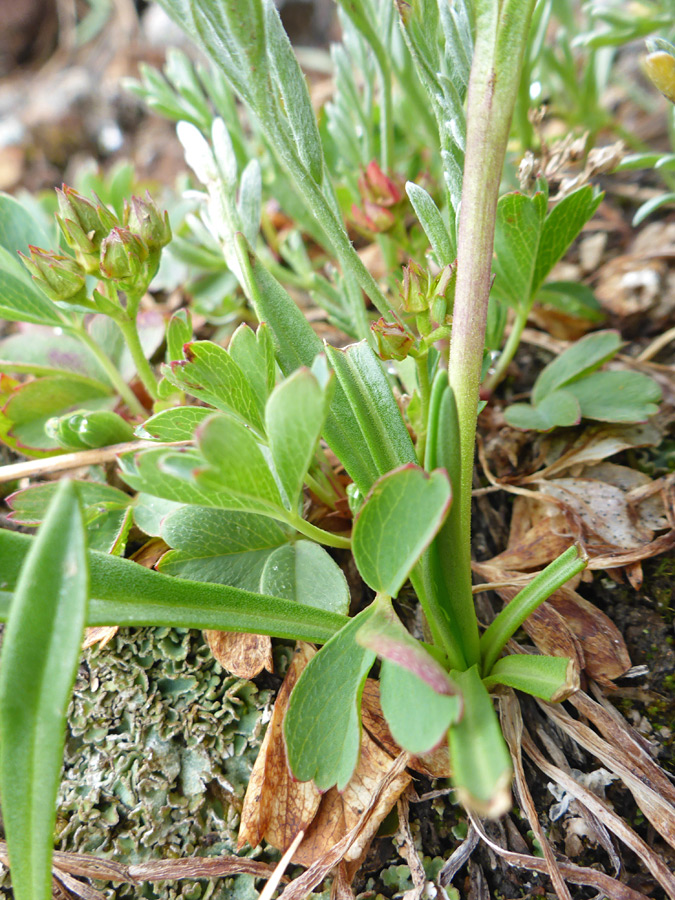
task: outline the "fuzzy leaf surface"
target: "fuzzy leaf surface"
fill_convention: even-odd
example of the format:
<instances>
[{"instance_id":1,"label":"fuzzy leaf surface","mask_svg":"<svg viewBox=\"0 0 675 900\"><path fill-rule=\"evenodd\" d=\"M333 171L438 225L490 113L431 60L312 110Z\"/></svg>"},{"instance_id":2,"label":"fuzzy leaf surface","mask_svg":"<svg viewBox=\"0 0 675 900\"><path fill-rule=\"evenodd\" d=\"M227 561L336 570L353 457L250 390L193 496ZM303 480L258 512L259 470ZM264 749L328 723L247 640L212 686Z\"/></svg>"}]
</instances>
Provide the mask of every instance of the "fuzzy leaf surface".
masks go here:
<instances>
[{"instance_id":1,"label":"fuzzy leaf surface","mask_svg":"<svg viewBox=\"0 0 675 900\"><path fill-rule=\"evenodd\" d=\"M55 803L62 764L66 713L76 673L86 618L88 595L88 577L85 537L76 486L65 479L60 485L19 576L3 641L0 671L0 780L4 822L12 868L12 885L17 900L49 900L52 895L51 865L55 820Z\"/></svg>"}]
</instances>

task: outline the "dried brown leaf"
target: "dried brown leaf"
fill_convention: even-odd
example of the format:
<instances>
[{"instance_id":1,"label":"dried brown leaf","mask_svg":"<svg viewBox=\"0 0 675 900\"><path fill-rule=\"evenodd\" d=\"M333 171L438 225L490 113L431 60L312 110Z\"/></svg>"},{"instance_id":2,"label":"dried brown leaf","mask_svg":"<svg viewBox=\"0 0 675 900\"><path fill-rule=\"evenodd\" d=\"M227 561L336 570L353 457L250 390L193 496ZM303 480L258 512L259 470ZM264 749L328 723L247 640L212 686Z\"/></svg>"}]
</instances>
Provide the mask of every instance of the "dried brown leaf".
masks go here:
<instances>
[{"instance_id":1,"label":"dried brown leaf","mask_svg":"<svg viewBox=\"0 0 675 900\"><path fill-rule=\"evenodd\" d=\"M246 843L253 847L258 845L263 837L272 845L283 851L290 846L298 831L306 829L315 817L322 795L312 782L298 782L293 779L288 766L283 735L283 721L293 688L315 651L309 644L299 643L277 697L271 719L250 778L242 810L238 841L238 849Z\"/></svg>"},{"instance_id":2,"label":"dried brown leaf","mask_svg":"<svg viewBox=\"0 0 675 900\"><path fill-rule=\"evenodd\" d=\"M251 679L255 677L264 669L273 673L272 645L270 636L232 632L225 632L214 630L205 630L204 635L215 658L223 667L227 671L240 678Z\"/></svg>"},{"instance_id":3,"label":"dried brown leaf","mask_svg":"<svg viewBox=\"0 0 675 900\"><path fill-rule=\"evenodd\" d=\"M119 631L119 626L95 626L86 628L82 649L86 649L98 644L102 647L106 645L115 635Z\"/></svg>"}]
</instances>

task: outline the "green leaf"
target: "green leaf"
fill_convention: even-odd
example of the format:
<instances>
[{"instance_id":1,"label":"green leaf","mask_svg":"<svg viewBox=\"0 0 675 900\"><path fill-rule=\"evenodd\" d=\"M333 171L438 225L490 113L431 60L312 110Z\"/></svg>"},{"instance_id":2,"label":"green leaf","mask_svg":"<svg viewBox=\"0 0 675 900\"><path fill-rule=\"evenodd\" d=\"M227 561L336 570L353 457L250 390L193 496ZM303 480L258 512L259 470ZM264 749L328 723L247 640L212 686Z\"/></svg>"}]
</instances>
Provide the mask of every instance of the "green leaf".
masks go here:
<instances>
[{"instance_id":1,"label":"green leaf","mask_svg":"<svg viewBox=\"0 0 675 900\"><path fill-rule=\"evenodd\" d=\"M553 308L570 316L596 323L602 322L606 317L602 308L591 289L586 285L581 283L565 281L558 281L554 282L547 282L539 291L536 298L537 302L544 306Z\"/></svg>"},{"instance_id":2,"label":"green leaf","mask_svg":"<svg viewBox=\"0 0 675 900\"><path fill-rule=\"evenodd\" d=\"M19 250L27 255L29 245L33 245L48 248L54 243L54 236L49 235L40 221L36 220L32 213L13 197L5 193L0 193L0 245L15 256Z\"/></svg>"},{"instance_id":3,"label":"green leaf","mask_svg":"<svg viewBox=\"0 0 675 900\"><path fill-rule=\"evenodd\" d=\"M169 321L166 331L166 341L167 345L166 354L166 360L168 364L174 361L180 361L182 357L182 349L185 344L191 341L192 337L192 326L191 317L188 310L182 309L174 313Z\"/></svg>"},{"instance_id":4,"label":"green leaf","mask_svg":"<svg viewBox=\"0 0 675 900\"><path fill-rule=\"evenodd\" d=\"M459 721L462 713L462 699L460 695L450 696L438 693L409 670L385 659L382 664L380 678L380 697L383 713L395 740L402 748L414 754L425 753L438 745L451 725Z\"/></svg>"},{"instance_id":5,"label":"green leaf","mask_svg":"<svg viewBox=\"0 0 675 900\"><path fill-rule=\"evenodd\" d=\"M586 185L558 202L548 215L543 226L532 281L532 294L537 291L552 268L563 256L583 227L592 217L602 201L603 194L594 195L594 188L590 185Z\"/></svg>"},{"instance_id":6,"label":"green leaf","mask_svg":"<svg viewBox=\"0 0 675 900\"><path fill-rule=\"evenodd\" d=\"M137 437L148 440L155 440L166 442L188 440L192 438L197 427L207 418L213 414L213 410L205 407L182 406L164 410L152 416L137 427L135 433Z\"/></svg>"},{"instance_id":7,"label":"green leaf","mask_svg":"<svg viewBox=\"0 0 675 900\"><path fill-rule=\"evenodd\" d=\"M416 463L417 459L413 444L380 361L364 340L341 351L326 345L326 353L351 408L351 418L356 420L362 436L361 441L367 447L380 475L406 463Z\"/></svg>"},{"instance_id":8,"label":"green leaf","mask_svg":"<svg viewBox=\"0 0 675 900\"><path fill-rule=\"evenodd\" d=\"M89 550L87 555L90 573L90 601L87 625L160 626L237 631L270 635L287 639L325 643L349 621L343 616L323 610L218 584L209 584L169 577L128 560ZM29 536L0 529L0 607L0 620L6 620L10 606L11 594L18 580L20 567L34 540Z\"/></svg>"},{"instance_id":9,"label":"green leaf","mask_svg":"<svg viewBox=\"0 0 675 900\"><path fill-rule=\"evenodd\" d=\"M261 199L262 183L260 165L257 159L252 159L246 166L241 176L239 194L236 205L240 220L242 230L248 241L254 244L260 228L261 214Z\"/></svg>"},{"instance_id":10,"label":"green leaf","mask_svg":"<svg viewBox=\"0 0 675 900\"><path fill-rule=\"evenodd\" d=\"M84 532L76 487L64 479L53 499L43 525L21 570L3 641L0 668L0 788L4 825L11 862L12 884L16 900L50 900L52 893L51 863L53 848L57 792L63 757L65 717L79 661L88 601L88 575Z\"/></svg>"},{"instance_id":11,"label":"green leaf","mask_svg":"<svg viewBox=\"0 0 675 900\"><path fill-rule=\"evenodd\" d=\"M261 577L264 565L272 553L288 541L288 533L277 523L267 517L246 513L190 506L186 506L170 512L162 519L159 534L174 549L163 556L156 568L163 573L187 579L224 584L252 591L260 591L276 596L285 595L261 587Z\"/></svg>"},{"instance_id":12,"label":"green leaf","mask_svg":"<svg viewBox=\"0 0 675 900\"><path fill-rule=\"evenodd\" d=\"M446 472L439 469L429 473L414 465L406 465L383 476L373 486L354 524L352 544L355 561L362 577L376 591L395 597L416 563L441 526L449 510L451 499L451 488Z\"/></svg>"},{"instance_id":13,"label":"green leaf","mask_svg":"<svg viewBox=\"0 0 675 900\"><path fill-rule=\"evenodd\" d=\"M254 436L249 429L232 417L224 414L215 414L201 425L196 434L198 446L210 468L197 471L197 481L205 485L212 485L237 501L235 508L251 512L268 512L283 509L280 493L271 471Z\"/></svg>"},{"instance_id":14,"label":"green leaf","mask_svg":"<svg viewBox=\"0 0 675 900\"><path fill-rule=\"evenodd\" d=\"M101 504L100 506L90 507L85 514L85 521L87 533L87 541L90 549L112 554L119 556L123 554L133 522L133 510L129 505L121 507L117 504Z\"/></svg>"},{"instance_id":15,"label":"green leaf","mask_svg":"<svg viewBox=\"0 0 675 900\"><path fill-rule=\"evenodd\" d=\"M511 805L510 786L512 774L511 758L502 735L501 728L490 697L482 682L476 665L463 672L453 672L452 676L464 698L464 714L459 723L451 725L449 731L450 756L453 773L452 781L459 799L466 808L480 816L496 818L508 811Z\"/></svg>"},{"instance_id":16,"label":"green leaf","mask_svg":"<svg viewBox=\"0 0 675 900\"><path fill-rule=\"evenodd\" d=\"M361 733L360 708L363 689L367 675L375 660L375 655L355 642L355 635L372 613L372 607L367 607L331 638L304 670L293 692L284 722L284 731L289 765L295 778L301 781L313 780L319 790L327 790L335 784L340 791L346 787L358 763Z\"/></svg>"},{"instance_id":17,"label":"green leaf","mask_svg":"<svg viewBox=\"0 0 675 900\"><path fill-rule=\"evenodd\" d=\"M134 522L145 534L157 537L161 536L161 525L164 518L176 509L182 508L182 504L145 493L138 492L133 502L133 508Z\"/></svg>"},{"instance_id":18,"label":"green leaf","mask_svg":"<svg viewBox=\"0 0 675 900\"><path fill-rule=\"evenodd\" d=\"M349 588L342 570L323 547L310 541L300 540L293 543L287 543L277 549L267 557L260 580L260 592L269 594L307 605L346 615L349 611L350 599Z\"/></svg>"},{"instance_id":19,"label":"green leaf","mask_svg":"<svg viewBox=\"0 0 675 900\"><path fill-rule=\"evenodd\" d=\"M639 423L658 413L658 405L662 398L661 388L651 377L639 372L618 370L596 372L578 381L566 385L565 391L574 395L580 405L582 417L601 421L623 423Z\"/></svg>"},{"instance_id":20,"label":"green leaf","mask_svg":"<svg viewBox=\"0 0 675 900\"><path fill-rule=\"evenodd\" d=\"M570 382L577 380L589 374L601 366L617 353L622 344L621 336L616 331L598 331L584 337L577 341L544 368L536 380L532 394L532 402L538 406L544 398L555 390L569 386Z\"/></svg>"},{"instance_id":21,"label":"green leaf","mask_svg":"<svg viewBox=\"0 0 675 900\"><path fill-rule=\"evenodd\" d=\"M631 223L635 228L639 225L650 215L658 209L665 205L675 203L675 192L665 192L646 201L638 208L634 216Z\"/></svg>"},{"instance_id":22,"label":"green leaf","mask_svg":"<svg viewBox=\"0 0 675 900\"><path fill-rule=\"evenodd\" d=\"M309 370L301 367L277 386L269 397L265 411L265 422L270 448L276 471L287 497L291 511L296 509L306 474L313 459L327 413L327 393Z\"/></svg>"},{"instance_id":23,"label":"green leaf","mask_svg":"<svg viewBox=\"0 0 675 900\"><path fill-rule=\"evenodd\" d=\"M380 657L408 670L418 679L426 683L432 691L449 696L456 693L456 689L441 663L425 649L423 645L408 632L395 613L390 597L384 594L378 594L372 606L373 612L356 636L357 643L376 653Z\"/></svg>"},{"instance_id":24,"label":"green leaf","mask_svg":"<svg viewBox=\"0 0 675 900\"><path fill-rule=\"evenodd\" d=\"M63 319L56 305L29 283L4 270L0 269L0 317L12 321L20 321L43 325L59 326L63 325Z\"/></svg>"},{"instance_id":25,"label":"green leaf","mask_svg":"<svg viewBox=\"0 0 675 900\"><path fill-rule=\"evenodd\" d=\"M440 266L446 266L453 262L456 256L456 246L452 243L441 214L433 199L424 188L412 182L407 182L405 187L409 199L422 226L436 256L437 261Z\"/></svg>"},{"instance_id":26,"label":"green leaf","mask_svg":"<svg viewBox=\"0 0 675 900\"><path fill-rule=\"evenodd\" d=\"M5 499L12 511L7 518L20 524L30 526L37 526L44 520L48 507L59 488L60 482L49 482L41 484L33 485L25 489L17 491ZM91 481L82 481L78 480L73 482L77 487L78 495L84 508L104 503L110 503L120 505L128 505L132 499L120 489Z\"/></svg>"},{"instance_id":27,"label":"green leaf","mask_svg":"<svg viewBox=\"0 0 675 900\"><path fill-rule=\"evenodd\" d=\"M489 676L483 679L483 684L488 690L494 686L502 685L522 691L550 702L560 702L579 689L579 673L573 661L569 658L539 655L512 654L497 660Z\"/></svg>"},{"instance_id":28,"label":"green leaf","mask_svg":"<svg viewBox=\"0 0 675 900\"><path fill-rule=\"evenodd\" d=\"M263 409L275 383L275 363L273 338L269 326L262 322L255 333L246 323L242 323L235 331L228 346L228 351L230 355L245 373Z\"/></svg>"},{"instance_id":29,"label":"green leaf","mask_svg":"<svg viewBox=\"0 0 675 900\"><path fill-rule=\"evenodd\" d=\"M39 455L60 449L58 443L45 433L44 427L48 419L58 416L75 407L100 405L101 400L109 401L109 394L93 383L63 375L55 375L29 381L15 388L4 405L0 417L0 435L6 443L27 455Z\"/></svg>"},{"instance_id":30,"label":"green leaf","mask_svg":"<svg viewBox=\"0 0 675 900\"><path fill-rule=\"evenodd\" d=\"M275 6L271 3L265 3L267 38L267 51L273 77L280 92L284 111L290 126L299 156L310 177L320 186L323 179L323 151L316 120L312 107L306 81Z\"/></svg>"},{"instance_id":31,"label":"green leaf","mask_svg":"<svg viewBox=\"0 0 675 900\"><path fill-rule=\"evenodd\" d=\"M127 421L111 410L80 410L61 416L53 417L45 422L45 434L64 449L80 450L91 449L132 441L134 437L133 430Z\"/></svg>"},{"instance_id":32,"label":"green leaf","mask_svg":"<svg viewBox=\"0 0 675 900\"><path fill-rule=\"evenodd\" d=\"M120 473L124 481L135 490L181 504L189 504L227 508L232 499L229 494L203 487L191 476L196 468L204 465L204 458L194 450L178 452L159 448L140 452L124 454L119 457Z\"/></svg>"},{"instance_id":33,"label":"green leaf","mask_svg":"<svg viewBox=\"0 0 675 900\"><path fill-rule=\"evenodd\" d=\"M105 373L90 350L76 338L60 331L40 328L29 328L22 332L14 334L0 342L0 367L3 372L28 372L38 375L62 374L70 378L80 378L86 381L93 381L99 389L110 391Z\"/></svg>"},{"instance_id":34,"label":"green leaf","mask_svg":"<svg viewBox=\"0 0 675 900\"><path fill-rule=\"evenodd\" d=\"M246 375L225 349L210 341L196 341L184 346L185 360L172 363L162 369L165 378L176 387L225 412L233 413L262 434L263 430L262 407Z\"/></svg>"},{"instance_id":35,"label":"green leaf","mask_svg":"<svg viewBox=\"0 0 675 900\"><path fill-rule=\"evenodd\" d=\"M567 385L564 390L556 390L549 394L536 406L524 403L513 404L504 410L504 417L508 424L515 428L545 432L549 431L556 427L568 427L578 424L581 419L581 412L579 403Z\"/></svg>"},{"instance_id":36,"label":"green leaf","mask_svg":"<svg viewBox=\"0 0 675 900\"><path fill-rule=\"evenodd\" d=\"M535 266L546 213L546 196L540 192L531 198L519 192L512 192L502 196L498 201L495 237L495 291L516 309L529 308L532 301Z\"/></svg>"},{"instance_id":37,"label":"green leaf","mask_svg":"<svg viewBox=\"0 0 675 900\"><path fill-rule=\"evenodd\" d=\"M578 548L575 544L563 553L543 570L538 573L528 585L519 592L495 618L483 633L480 643L483 673L487 676L491 674L492 668L508 641L531 613L566 582L585 568L588 561L586 557L580 557Z\"/></svg>"},{"instance_id":38,"label":"green leaf","mask_svg":"<svg viewBox=\"0 0 675 900\"><path fill-rule=\"evenodd\" d=\"M301 366L311 367L314 360L324 349L321 342L296 304L277 280L270 275L247 244L241 234L237 239L240 252L239 257L247 282L256 314L259 320L268 324L274 336L276 356L283 374L287 376ZM365 493L379 474L368 446L364 444L363 435L355 422L349 403L340 385L336 385L331 404L331 409L324 428L324 437L358 487Z\"/></svg>"}]
</instances>

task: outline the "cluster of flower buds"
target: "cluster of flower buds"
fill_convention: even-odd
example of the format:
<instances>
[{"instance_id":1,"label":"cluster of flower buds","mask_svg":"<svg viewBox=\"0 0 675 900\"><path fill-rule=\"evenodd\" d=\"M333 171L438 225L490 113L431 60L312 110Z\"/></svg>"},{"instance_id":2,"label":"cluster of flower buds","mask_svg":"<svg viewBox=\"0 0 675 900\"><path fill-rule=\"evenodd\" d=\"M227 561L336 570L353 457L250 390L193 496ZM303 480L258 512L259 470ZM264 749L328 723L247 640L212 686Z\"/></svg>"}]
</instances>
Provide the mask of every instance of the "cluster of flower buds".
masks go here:
<instances>
[{"instance_id":1,"label":"cluster of flower buds","mask_svg":"<svg viewBox=\"0 0 675 900\"><path fill-rule=\"evenodd\" d=\"M402 189L382 171L377 162L371 161L359 179L358 185L362 201L362 209L355 204L351 208L352 219L357 227L367 232L374 233L386 232L394 226L397 220L396 212L391 208L401 204L405 196Z\"/></svg>"},{"instance_id":2,"label":"cluster of flower buds","mask_svg":"<svg viewBox=\"0 0 675 900\"><path fill-rule=\"evenodd\" d=\"M418 315L428 313L430 318L430 322L437 326L450 324L450 318L454 297L454 291L456 276L456 262L446 266L435 276L412 260L403 269L403 281L401 293L402 304L406 312Z\"/></svg>"},{"instance_id":3,"label":"cluster of flower buds","mask_svg":"<svg viewBox=\"0 0 675 900\"><path fill-rule=\"evenodd\" d=\"M145 199L134 197L125 207L122 221L96 197L96 205L65 184L62 190L57 190L59 212L57 218L67 245L74 251L74 258L30 246L30 258L23 256L24 263L39 286L50 299L97 308L100 295L96 290L91 302L86 299L85 275L93 275L112 282L117 289L127 292L136 292L145 290L157 271L162 248L172 239L167 213L162 214L147 193Z\"/></svg>"},{"instance_id":4,"label":"cluster of flower buds","mask_svg":"<svg viewBox=\"0 0 675 900\"><path fill-rule=\"evenodd\" d=\"M384 360L404 360L409 354L415 343L415 337L399 321L388 322L382 317L371 325L371 330L375 337L378 355Z\"/></svg>"}]
</instances>

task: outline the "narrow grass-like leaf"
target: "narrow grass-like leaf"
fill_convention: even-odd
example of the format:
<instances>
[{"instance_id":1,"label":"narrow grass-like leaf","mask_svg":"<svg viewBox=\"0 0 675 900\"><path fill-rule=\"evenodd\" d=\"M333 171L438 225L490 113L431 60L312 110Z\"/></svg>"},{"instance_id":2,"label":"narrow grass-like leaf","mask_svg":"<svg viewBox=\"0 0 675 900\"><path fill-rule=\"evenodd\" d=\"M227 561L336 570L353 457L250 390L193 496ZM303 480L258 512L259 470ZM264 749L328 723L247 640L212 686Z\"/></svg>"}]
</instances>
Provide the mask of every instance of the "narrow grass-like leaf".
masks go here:
<instances>
[{"instance_id":1,"label":"narrow grass-like leaf","mask_svg":"<svg viewBox=\"0 0 675 900\"><path fill-rule=\"evenodd\" d=\"M502 734L500 724L491 699L481 680L477 667L473 666L464 672L453 672L452 676L464 698L464 713L459 723L450 726L449 733L450 755L453 774L452 782L463 805L478 815L495 819L509 810L511 803L510 785L512 774L511 758Z\"/></svg>"},{"instance_id":2,"label":"narrow grass-like leaf","mask_svg":"<svg viewBox=\"0 0 675 900\"><path fill-rule=\"evenodd\" d=\"M56 797L62 764L66 712L78 664L88 602L88 575L84 530L76 487L64 479L54 497L42 527L21 570L3 642L0 669L0 796L11 867L12 884L16 900L49 900L51 896L51 867Z\"/></svg>"},{"instance_id":3,"label":"narrow grass-like leaf","mask_svg":"<svg viewBox=\"0 0 675 900\"><path fill-rule=\"evenodd\" d=\"M280 597L307 605L346 615L349 611L350 599L349 589L344 573L323 547L310 541L301 540L291 543L287 543L272 552L267 558L260 579L260 589L262 593Z\"/></svg>"},{"instance_id":4,"label":"narrow grass-like leaf","mask_svg":"<svg viewBox=\"0 0 675 900\"><path fill-rule=\"evenodd\" d=\"M438 470L428 473L414 465L410 464L392 471L380 478L370 491L354 525L352 546L355 560L360 573L370 588L389 596L396 596L420 557L443 523L451 503L451 487L445 470Z\"/></svg>"},{"instance_id":5,"label":"narrow grass-like leaf","mask_svg":"<svg viewBox=\"0 0 675 900\"><path fill-rule=\"evenodd\" d=\"M433 199L423 187L409 181L406 185L406 192L436 256L439 265L443 266L451 264L456 256L456 248L449 235L441 214Z\"/></svg>"},{"instance_id":6,"label":"narrow grass-like leaf","mask_svg":"<svg viewBox=\"0 0 675 900\"><path fill-rule=\"evenodd\" d=\"M562 554L534 577L532 581L515 596L509 603L495 618L482 635L480 643L483 675L489 676L496 661L507 642L530 614L550 596L571 578L583 570L587 564L587 559L579 555L579 549L575 544Z\"/></svg>"},{"instance_id":7,"label":"narrow grass-like leaf","mask_svg":"<svg viewBox=\"0 0 675 900\"><path fill-rule=\"evenodd\" d=\"M87 625L162 626L249 632L322 643L327 641L349 621L344 616L324 610L227 586L184 580L163 575L131 561L90 550L87 555L90 574L90 600ZM0 533L0 608L0 620L6 620L9 612L12 591L17 583L21 564L35 539L25 535L3 529Z\"/></svg>"},{"instance_id":8,"label":"narrow grass-like leaf","mask_svg":"<svg viewBox=\"0 0 675 900\"><path fill-rule=\"evenodd\" d=\"M302 674L293 692L284 724L284 731L289 765L294 776L301 781L313 780L319 789L325 790L337 784L338 790L344 790L358 764L361 734L360 705L366 677L375 660L375 654L356 643L355 635L372 613L372 607L368 607L341 629L310 662Z\"/></svg>"},{"instance_id":9,"label":"narrow grass-like leaf","mask_svg":"<svg viewBox=\"0 0 675 900\"><path fill-rule=\"evenodd\" d=\"M380 697L382 710L393 737L401 747L414 754L425 753L438 745L451 725L459 721L462 713L462 697L458 694L452 696L438 693L408 669L384 659L381 667L380 684Z\"/></svg>"},{"instance_id":10,"label":"narrow grass-like leaf","mask_svg":"<svg viewBox=\"0 0 675 900\"><path fill-rule=\"evenodd\" d=\"M579 689L579 672L573 660L566 658L540 655L512 654L497 660L489 676L483 679L483 684L489 689L497 685L504 685L527 693L550 702L558 702L564 700Z\"/></svg>"},{"instance_id":11,"label":"narrow grass-like leaf","mask_svg":"<svg viewBox=\"0 0 675 900\"><path fill-rule=\"evenodd\" d=\"M305 476L312 461L320 435L323 429L328 406L326 393L312 373L303 367L297 370L277 386L269 397L265 411L265 424L271 452L278 476L282 484L292 510L296 509Z\"/></svg>"}]
</instances>

